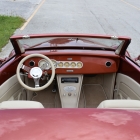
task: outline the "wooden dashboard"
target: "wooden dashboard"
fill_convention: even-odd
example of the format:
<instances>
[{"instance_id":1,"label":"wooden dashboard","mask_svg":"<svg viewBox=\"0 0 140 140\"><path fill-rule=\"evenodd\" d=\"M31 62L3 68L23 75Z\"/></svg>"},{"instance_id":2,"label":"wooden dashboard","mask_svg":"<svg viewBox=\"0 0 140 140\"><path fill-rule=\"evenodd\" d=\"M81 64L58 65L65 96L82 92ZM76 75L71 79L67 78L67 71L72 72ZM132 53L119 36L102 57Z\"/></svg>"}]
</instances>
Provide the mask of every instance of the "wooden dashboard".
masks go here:
<instances>
[{"instance_id":1,"label":"wooden dashboard","mask_svg":"<svg viewBox=\"0 0 140 140\"><path fill-rule=\"evenodd\" d=\"M115 53L113 52L108 51L108 53L103 53L103 51L98 51L90 52L88 50L86 54L84 50L84 54L82 53L74 52L70 54L68 53L64 53L61 51L59 52L52 52L51 54L46 52L40 52L40 53L45 55L49 58L55 61L56 61L57 64L55 65L58 65L56 68L56 74L71 74L69 73L76 74L90 74L107 73L112 73L117 72L119 65L119 60L120 62L119 56L115 55ZM32 61L35 63L34 66L39 66L39 61L43 58L38 58L34 57L36 58L31 58L27 60L24 64L29 67L31 67L30 64L31 60ZM72 63L73 61L77 66L78 62L82 63L82 66L80 67L74 67L70 66ZM67 67L64 66L65 62L68 62L69 64L69 66ZM63 62L63 67L59 67L59 65L60 62Z\"/></svg>"},{"instance_id":2,"label":"wooden dashboard","mask_svg":"<svg viewBox=\"0 0 140 140\"><path fill-rule=\"evenodd\" d=\"M82 62L83 66L80 68L56 68L56 74L91 74L110 73L114 73L118 71L120 62L120 56L116 55L115 52L111 51L95 50L53 50L29 50L31 51L26 51L26 52L11 59L4 65L1 68L0 74L1 76L0 85L10 77L16 74L16 69L21 59L22 59L26 56L35 53L33 54L37 54L39 53L44 55L51 59L53 59L57 61L70 61L68 62L74 61L78 61ZM39 62L41 58L33 58L28 60L24 63L24 64L29 67L30 67L29 63L31 60L35 61L35 66L38 66L38 62ZM106 66L107 62L111 63L111 65L110 66ZM51 71L48 71L48 73L51 73Z\"/></svg>"}]
</instances>

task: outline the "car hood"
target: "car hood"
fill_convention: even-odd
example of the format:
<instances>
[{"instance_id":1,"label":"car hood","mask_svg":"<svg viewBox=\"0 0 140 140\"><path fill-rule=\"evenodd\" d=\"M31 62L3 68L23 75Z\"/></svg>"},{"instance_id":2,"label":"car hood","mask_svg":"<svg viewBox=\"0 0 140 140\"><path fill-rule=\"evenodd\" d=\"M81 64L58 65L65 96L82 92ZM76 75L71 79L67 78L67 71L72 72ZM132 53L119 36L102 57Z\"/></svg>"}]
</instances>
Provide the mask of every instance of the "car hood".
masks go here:
<instances>
[{"instance_id":1,"label":"car hood","mask_svg":"<svg viewBox=\"0 0 140 140\"><path fill-rule=\"evenodd\" d=\"M121 139L125 140L132 139L140 139L140 135L139 130L140 126L139 123L140 111L129 110L125 110L99 109L25 109L20 110L16 109L10 110L1 110L0 113L0 137L2 140L15 139L26 140L24 139L31 140L35 139L38 140L45 140L49 139L54 140L61 140L65 139L70 140L89 140L93 139L106 140L110 139L117 140Z\"/></svg>"}]
</instances>

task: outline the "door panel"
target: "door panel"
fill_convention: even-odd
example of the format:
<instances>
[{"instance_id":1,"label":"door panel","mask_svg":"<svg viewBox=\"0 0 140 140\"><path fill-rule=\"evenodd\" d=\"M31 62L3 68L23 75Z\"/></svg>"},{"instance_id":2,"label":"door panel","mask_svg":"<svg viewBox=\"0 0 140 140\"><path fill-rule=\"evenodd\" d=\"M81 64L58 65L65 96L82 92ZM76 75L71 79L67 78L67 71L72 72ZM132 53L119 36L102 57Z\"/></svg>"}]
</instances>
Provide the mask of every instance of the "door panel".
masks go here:
<instances>
[{"instance_id":1,"label":"door panel","mask_svg":"<svg viewBox=\"0 0 140 140\"><path fill-rule=\"evenodd\" d=\"M128 57L124 56L120 57L120 63L118 73L116 77L116 82L114 96L115 99L133 99L140 100L140 67L130 59Z\"/></svg>"},{"instance_id":2,"label":"door panel","mask_svg":"<svg viewBox=\"0 0 140 140\"><path fill-rule=\"evenodd\" d=\"M135 80L128 76L120 73L118 73L117 76L116 80L116 84L115 89L116 89L114 93L114 98L117 99L133 99L140 100L140 84L135 81Z\"/></svg>"},{"instance_id":3,"label":"door panel","mask_svg":"<svg viewBox=\"0 0 140 140\"><path fill-rule=\"evenodd\" d=\"M137 65L132 61L128 58L124 56L125 57L121 57L120 62L118 73L121 73L130 77L138 83L140 84L140 67Z\"/></svg>"},{"instance_id":4,"label":"door panel","mask_svg":"<svg viewBox=\"0 0 140 140\"><path fill-rule=\"evenodd\" d=\"M21 93L21 89L22 89L20 84L19 83L17 79L17 76L15 75L13 76L3 83L0 87L0 102L8 100L13 100L17 99L19 94Z\"/></svg>"}]
</instances>

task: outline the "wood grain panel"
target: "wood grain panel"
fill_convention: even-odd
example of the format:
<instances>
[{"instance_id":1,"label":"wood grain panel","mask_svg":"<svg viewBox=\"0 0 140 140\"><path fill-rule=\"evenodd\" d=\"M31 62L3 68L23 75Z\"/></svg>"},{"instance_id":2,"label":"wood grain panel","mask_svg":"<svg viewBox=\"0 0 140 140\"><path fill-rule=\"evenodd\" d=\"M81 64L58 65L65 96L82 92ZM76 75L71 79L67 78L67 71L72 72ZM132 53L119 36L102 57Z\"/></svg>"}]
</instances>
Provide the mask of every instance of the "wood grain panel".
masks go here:
<instances>
[{"instance_id":1,"label":"wood grain panel","mask_svg":"<svg viewBox=\"0 0 140 140\"><path fill-rule=\"evenodd\" d=\"M67 68L69 69L57 68L56 70L56 74L70 74L67 70L74 70L71 73L72 74L89 74L108 73L112 73L117 72L119 67L120 57L117 55L112 51L106 51L96 50L94 51L86 50L46 50L42 51L36 50L30 50L32 51L27 51L23 54L13 58L1 67L0 72L0 84L1 84L16 73L16 70L17 66L21 59L30 54L35 53L39 53L43 54L47 56L51 59L54 59L58 61L68 61L68 58L72 58L72 61L79 61L83 62L83 67L80 69L73 69ZM39 63L40 58L32 58L28 60L25 63L26 66L29 66L29 61L33 60L34 62L35 60L35 66L38 66L38 61ZM111 67L106 67L105 64L108 60L109 61L113 64L112 65ZM48 71L48 73L51 73L51 71Z\"/></svg>"},{"instance_id":2,"label":"wood grain panel","mask_svg":"<svg viewBox=\"0 0 140 140\"><path fill-rule=\"evenodd\" d=\"M66 56L49 56L50 59L54 59L58 61L68 61L68 58L72 58L72 61L79 61L83 62L83 67L79 69L69 68L57 68L56 70L56 74L65 74L69 73L69 72L66 71L69 70L73 70L73 72L70 72L70 73L81 74L89 74L106 73L112 73L117 72L118 69L119 59L109 58L103 57L99 57L95 56L97 57L85 56L75 56L70 55ZM32 58L27 61L26 61L25 65L28 66L29 66L29 62L32 60L33 61L35 61L35 66L38 66L39 59L40 60L42 59L38 58ZM113 64L109 67L106 67L106 62L108 62L108 61L112 63Z\"/></svg>"}]
</instances>

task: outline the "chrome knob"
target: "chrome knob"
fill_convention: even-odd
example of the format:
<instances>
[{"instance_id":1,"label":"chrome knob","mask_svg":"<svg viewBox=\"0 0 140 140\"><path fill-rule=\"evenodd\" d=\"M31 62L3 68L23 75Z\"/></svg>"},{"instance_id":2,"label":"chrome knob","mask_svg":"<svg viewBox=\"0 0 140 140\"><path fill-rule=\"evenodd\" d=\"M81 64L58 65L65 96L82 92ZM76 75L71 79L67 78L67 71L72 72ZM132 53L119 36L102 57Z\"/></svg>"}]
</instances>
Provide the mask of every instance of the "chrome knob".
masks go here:
<instances>
[{"instance_id":1,"label":"chrome knob","mask_svg":"<svg viewBox=\"0 0 140 140\"><path fill-rule=\"evenodd\" d=\"M68 96L71 96L73 94L69 93L68 92Z\"/></svg>"}]
</instances>

